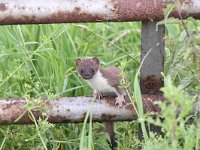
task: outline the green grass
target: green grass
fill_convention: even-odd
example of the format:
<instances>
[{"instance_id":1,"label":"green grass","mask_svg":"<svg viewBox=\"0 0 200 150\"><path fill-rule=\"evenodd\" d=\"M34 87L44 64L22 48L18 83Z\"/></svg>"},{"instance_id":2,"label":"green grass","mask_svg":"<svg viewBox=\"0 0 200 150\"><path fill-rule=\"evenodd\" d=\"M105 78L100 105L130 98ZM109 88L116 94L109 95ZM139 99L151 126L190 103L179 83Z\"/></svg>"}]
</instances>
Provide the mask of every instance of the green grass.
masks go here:
<instances>
[{"instance_id":1,"label":"green grass","mask_svg":"<svg viewBox=\"0 0 200 150\"><path fill-rule=\"evenodd\" d=\"M132 87L135 87L136 95L139 88L137 84L135 75L140 65L140 23L131 23L106 23L84 24L25 25L7 26L0 26L0 34L0 97L5 98L28 97L41 98L46 97L50 99L62 96L74 96L91 95L92 91L85 81L84 81L77 75L75 67L75 60L78 58L83 58L95 56L99 58L103 66L115 65L116 66L121 66L122 62L128 62L124 70L128 75ZM45 119L38 121L35 125L23 126L15 126L13 125L0 127L0 149L45 149L77 150L79 146L85 149L109 149L107 142L108 136L104 131L103 125L99 123L59 124L55 125L48 123ZM199 26L200 22L189 19L187 25L194 37L192 39L185 36L185 32L183 28L177 20L168 20L166 26L166 58L164 75L172 77L166 81L166 88L171 87L180 91L189 92L199 92L200 88L199 84L200 80L198 65L198 61L193 58L193 47L191 43L195 43L195 53L199 55L200 41L200 30ZM152 121L150 117L142 114L142 110L139 110L143 120L161 125L167 136L163 138L152 135L143 143L144 149L159 149L166 147L165 149L175 148L180 149L193 148L199 149L199 131L199 122L194 122L190 123L186 122L185 117L187 114L187 108L176 124L177 137L174 140L172 132L173 127L169 124L176 120L172 114L168 115L168 110L163 103L162 114L168 122L160 123L159 119L155 122ZM118 149L136 149L139 142L137 139L137 121L121 123L121 122L116 123L116 130L118 141ZM176 108L180 104L180 100L184 101L183 104L190 105L183 100L188 98L185 93L180 96L179 93L171 92L177 96L176 103L172 103L171 110ZM164 90L167 97L171 94L168 90ZM87 118L90 120L90 113ZM190 138L185 135L190 135ZM174 84L167 84L172 82ZM166 126L165 123L170 125Z\"/></svg>"}]
</instances>

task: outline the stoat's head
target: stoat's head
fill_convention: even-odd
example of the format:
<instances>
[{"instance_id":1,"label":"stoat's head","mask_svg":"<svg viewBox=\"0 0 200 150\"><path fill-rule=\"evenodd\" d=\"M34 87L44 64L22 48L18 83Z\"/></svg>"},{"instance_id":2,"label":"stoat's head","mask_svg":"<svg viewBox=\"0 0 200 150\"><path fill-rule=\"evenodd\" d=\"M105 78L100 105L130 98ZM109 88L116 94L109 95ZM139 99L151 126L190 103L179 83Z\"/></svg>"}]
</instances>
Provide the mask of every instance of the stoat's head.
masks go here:
<instances>
[{"instance_id":1,"label":"stoat's head","mask_svg":"<svg viewBox=\"0 0 200 150\"><path fill-rule=\"evenodd\" d=\"M88 59L77 59L76 62L76 67L78 72L82 77L84 79L88 80L90 79L95 75L99 68L99 59L95 57L94 58Z\"/></svg>"}]
</instances>

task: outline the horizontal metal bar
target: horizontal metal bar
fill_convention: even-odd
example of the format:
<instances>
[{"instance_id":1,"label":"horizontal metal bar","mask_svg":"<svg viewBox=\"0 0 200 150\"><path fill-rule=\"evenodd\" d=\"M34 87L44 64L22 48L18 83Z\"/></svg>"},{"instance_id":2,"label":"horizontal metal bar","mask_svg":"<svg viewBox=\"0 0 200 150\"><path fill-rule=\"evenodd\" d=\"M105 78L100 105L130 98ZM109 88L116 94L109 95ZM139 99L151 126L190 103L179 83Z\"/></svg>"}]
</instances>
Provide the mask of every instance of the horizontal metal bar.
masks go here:
<instances>
[{"instance_id":1,"label":"horizontal metal bar","mask_svg":"<svg viewBox=\"0 0 200 150\"><path fill-rule=\"evenodd\" d=\"M165 9L169 3L175 3L175 0L0 0L0 25L11 24L35 24L42 23L40 24L49 23L60 23L83 22L91 22L114 21L144 21L153 20L158 21L164 18L163 14ZM170 15L172 17L180 18L180 13L183 18L192 17L196 19L200 19L200 0L185 0L181 1L181 5L177 9L172 11Z\"/></svg>"},{"instance_id":2,"label":"horizontal metal bar","mask_svg":"<svg viewBox=\"0 0 200 150\"><path fill-rule=\"evenodd\" d=\"M127 103L123 108L119 108L115 105L115 101L113 97L104 97L104 99L98 100L91 97L66 97L56 100L42 100L42 108L46 108L47 112L46 113L49 122L54 123L82 122L83 122L88 111L90 110L92 114L93 121L103 122L110 121L128 121L132 120L137 119L137 115L131 104L127 102ZM33 123L29 116L27 109L27 101L24 99L0 99L0 124L28 124ZM164 100L164 97L161 95L143 95L143 100L144 110L150 112L159 112L159 107L153 104L154 101L160 100ZM41 118L43 113L39 110L32 110L33 113L36 119ZM32 100L33 102L37 100ZM19 120L16 122L14 121Z\"/></svg>"}]
</instances>

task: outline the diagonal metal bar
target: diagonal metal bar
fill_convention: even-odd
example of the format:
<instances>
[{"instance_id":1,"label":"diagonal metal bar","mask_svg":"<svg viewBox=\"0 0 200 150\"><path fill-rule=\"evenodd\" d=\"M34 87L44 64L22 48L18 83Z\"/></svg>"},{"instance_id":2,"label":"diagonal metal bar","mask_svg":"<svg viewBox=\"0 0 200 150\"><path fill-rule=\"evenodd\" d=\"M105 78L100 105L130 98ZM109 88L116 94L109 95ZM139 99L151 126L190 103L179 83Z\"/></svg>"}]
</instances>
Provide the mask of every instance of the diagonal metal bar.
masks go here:
<instances>
[{"instance_id":1,"label":"diagonal metal bar","mask_svg":"<svg viewBox=\"0 0 200 150\"><path fill-rule=\"evenodd\" d=\"M98 100L91 97L64 97L57 100L51 100L53 101L45 100L42 101L42 108L45 108L48 119L49 122L54 123L82 122L84 121L86 115L89 110L92 111L93 121L103 122L110 121L128 121L133 120L138 118L131 104L129 102L124 108L119 108L115 105L115 101L113 97L104 97L104 99ZM33 123L28 114L27 109L27 101L24 99L0 99L0 124L28 124ZM144 107L145 112L157 112L160 110L158 106L153 104L154 101L160 100L164 100L164 97L160 95L154 96L156 95L143 95L143 99ZM36 119L41 118L43 113L39 110L32 110L33 113ZM33 102L37 100L32 100ZM16 122L14 121L19 120Z\"/></svg>"},{"instance_id":2,"label":"diagonal metal bar","mask_svg":"<svg viewBox=\"0 0 200 150\"><path fill-rule=\"evenodd\" d=\"M164 11L168 3L175 3L175 0L61 0L12 0L0 0L0 25L11 24L22 24L55 23L60 23L83 22L91 22L114 21L158 21L164 19ZM175 8L170 14L169 16L172 17L180 18L180 14L184 19L189 17L193 17L196 19L200 19L200 0L184 0L180 2L180 7Z\"/></svg>"}]
</instances>

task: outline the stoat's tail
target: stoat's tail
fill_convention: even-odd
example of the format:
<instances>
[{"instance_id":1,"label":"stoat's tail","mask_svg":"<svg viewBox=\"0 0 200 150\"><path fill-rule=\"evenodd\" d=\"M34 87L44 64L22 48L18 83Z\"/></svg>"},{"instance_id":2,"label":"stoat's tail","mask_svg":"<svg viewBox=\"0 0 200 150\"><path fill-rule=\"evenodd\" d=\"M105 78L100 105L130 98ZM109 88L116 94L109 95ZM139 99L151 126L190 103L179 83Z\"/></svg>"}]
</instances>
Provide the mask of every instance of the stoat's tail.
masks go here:
<instances>
[{"instance_id":1,"label":"stoat's tail","mask_svg":"<svg viewBox=\"0 0 200 150\"><path fill-rule=\"evenodd\" d=\"M111 150L115 150L117 147L117 142L114 140L116 140L115 137L114 126L114 122L106 122L105 125L106 131L107 131L109 135L110 141L108 141L108 142L110 146Z\"/></svg>"}]
</instances>

